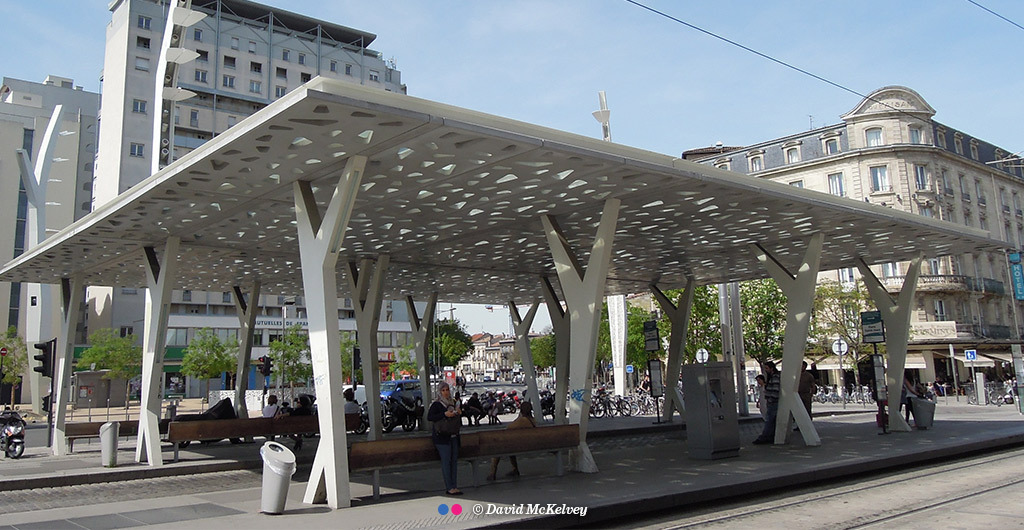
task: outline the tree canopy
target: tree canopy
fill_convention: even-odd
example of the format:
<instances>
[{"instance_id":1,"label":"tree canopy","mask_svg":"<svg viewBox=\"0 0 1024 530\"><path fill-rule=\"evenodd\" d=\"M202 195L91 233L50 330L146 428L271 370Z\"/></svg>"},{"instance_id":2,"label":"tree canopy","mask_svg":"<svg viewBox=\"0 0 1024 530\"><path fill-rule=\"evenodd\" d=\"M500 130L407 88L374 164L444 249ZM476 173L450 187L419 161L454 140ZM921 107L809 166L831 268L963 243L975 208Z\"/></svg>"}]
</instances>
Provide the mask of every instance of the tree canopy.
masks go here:
<instances>
[{"instance_id":1,"label":"tree canopy","mask_svg":"<svg viewBox=\"0 0 1024 530\"><path fill-rule=\"evenodd\" d=\"M11 404L14 400L15 390L28 366L28 360L26 343L18 334L16 326L10 326L0 339L0 347L7 347L7 355L3 357L2 366L2 373L0 373L0 383L11 385Z\"/></svg>"},{"instance_id":2,"label":"tree canopy","mask_svg":"<svg viewBox=\"0 0 1024 530\"><path fill-rule=\"evenodd\" d=\"M556 358L556 338L549 328L545 334L530 340L530 346L534 364L545 368L554 366Z\"/></svg>"},{"instance_id":3,"label":"tree canopy","mask_svg":"<svg viewBox=\"0 0 1024 530\"><path fill-rule=\"evenodd\" d=\"M458 319L446 319L435 322L431 339L428 343L428 358L439 363L435 368L439 370L445 366L456 366L472 351L472 340L470 335L465 331L464 327Z\"/></svg>"},{"instance_id":4,"label":"tree canopy","mask_svg":"<svg viewBox=\"0 0 1024 530\"><path fill-rule=\"evenodd\" d=\"M782 358L783 343L786 320L786 298L773 279L759 279L740 283L740 296L742 308L743 333L745 354L761 363Z\"/></svg>"},{"instance_id":5,"label":"tree canopy","mask_svg":"<svg viewBox=\"0 0 1024 530\"><path fill-rule=\"evenodd\" d=\"M208 383L209 379L217 377L226 372L232 375L237 369L236 359L239 345L223 341L209 328L202 328L196 334L185 350L181 368L182 373L191 377L198 378Z\"/></svg>"},{"instance_id":6,"label":"tree canopy","mask_svg":"<svg viewBox=\"0 0 1024 530\"><path fill-rule=\"evenodd\" d=\"M122 338L112 328L102 328L97 330L89 336L90 347L83 352L77 363L76 370L89 370L95 364L96 369L110 370L104 377L110 379L122 379L129 380L141 374L142 362L142 347L136 344L135 336L129 334Z\"/></svg>"},{"instance_id":7,"label":"tree canopy","mask_svg":"<svg viewBox=\"0 0 1024 530\"><path fill-rule=\"evenodd\" d=\"M304 383L312 377L313 373L312 365L309 358L309 344L307 334L303 332L300 325L296 324L287 328L282 339L272 341L269 346L270 356L273 360L274 371L280 374L283 382L290 385L294 395L294 387L296 383Z\"/></svg>"}]
</instances>

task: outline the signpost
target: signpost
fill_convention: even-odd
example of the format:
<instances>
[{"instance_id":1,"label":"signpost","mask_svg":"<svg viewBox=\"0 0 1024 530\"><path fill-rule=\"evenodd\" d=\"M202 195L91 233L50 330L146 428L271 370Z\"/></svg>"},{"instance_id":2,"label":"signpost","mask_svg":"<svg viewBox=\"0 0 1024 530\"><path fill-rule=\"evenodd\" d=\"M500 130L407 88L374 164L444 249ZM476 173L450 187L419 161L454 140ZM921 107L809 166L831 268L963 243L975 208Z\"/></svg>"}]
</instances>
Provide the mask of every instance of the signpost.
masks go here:
<instances>
[{"instance_id":1,"label":"signpost","mask_svg":"<svg viewBox=\"0 0 1024 530\"><path fill-rule=\"evenodd\" d=\"M658 404L659 398L664 395L664 384L662 372L662 362L658 359L652 359L648 361L648 368L650 379L650 387L651 397L655 399L657 419L656 423L661 423L661 416Z\"/></svg>"},{"instance_id":2,"label":"signpost","mask_svg":"<svg viewBox=\"0 0 1024 530\"><path fill-rule=\"evenodd\" d=\"M708 350L704 348L699 348L696 353L696 360L701 363L706 363L709 358L709 354Z\"/></svg>"},{"instance_id":3,"label":"signpost","mask_svg":"<svg viewBox=\"0 0 1024 530\"><path fill-rule=\"evenodd\" d=\"M868 311L861 313L861 324L862 328L863 342L871 344L885 343L885 330L880 311Z\"/></svg>"},{"instance_id":4,"label":"signpost","mask_svg":"<svg viewBox=\"0 0 1024 530\"><path fill-rule=\"evenodd\" d=\"M844 381L843 388L843 393L845 396L845 378L843 370L843 357L849 350L849 344L841 337L832 342L832 350L835 355L839 356L840 364L839 362L840 368L841 380ZM843 398L843 408L846 409L846 400Z\"/></svg>"},{"instance_id":5,"label":"signpost","mask_svg":"<svg viewBox=\"0 0 1024 530\"><path fill-rule=\"evenodd\" d=\"M657 351L661 349L659 334L657 327L657 321L652 320L643 322L645 346L645 351Z\"/></svg>"}]
</instances>

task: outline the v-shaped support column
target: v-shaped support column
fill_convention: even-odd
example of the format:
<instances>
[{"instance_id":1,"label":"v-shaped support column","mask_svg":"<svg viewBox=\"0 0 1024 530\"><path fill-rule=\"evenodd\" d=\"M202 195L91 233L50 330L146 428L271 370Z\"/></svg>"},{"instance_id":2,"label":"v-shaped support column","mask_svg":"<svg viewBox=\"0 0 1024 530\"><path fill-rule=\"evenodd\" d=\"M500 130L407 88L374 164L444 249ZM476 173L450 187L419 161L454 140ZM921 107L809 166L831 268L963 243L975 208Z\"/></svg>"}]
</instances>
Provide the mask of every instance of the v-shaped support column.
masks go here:
<instances>
[{"instance_id":1,"label":"v-shaped support column","mask_svg":"<svg viewBox=\"0 0 1024 530\"><path fill-rule=\"evenodd\" d=\"M367 435L368 441L379 440L382 436L382 421L381 400L373 398L380 395L380 377L377 335L379 324L385 274L389 264L389 255L380 255L377 260L363 259L359 267L351 261L348 265L349 288L352 294L357 326L358 343L361 351L363 374L370 425Z\"/></svg>"},{"instance_id":2,"label":"v-shaped support column","mask_svg":"<svg viewBox=\"0 0 1024 530\"><path fill-rule=\"evenodd\" d=\"M67 447L65 435L66 414L70 393L70 381L71 369L74 347L74 338L79 319L79 309L84 298L84 285L80 274L70 279L64 278L61 282L62 323L58 344L59 348L54 366L55 373L53 402L54 406L54 418L53 455L62 456L67 454Z\"/></svg>"},{"instance_id":3,"label":"v-shaped support column","mask_svg":"<svg viewBox=\"0 0 1024 530\"><path fill-rule=\"evenodd\" d=\"M569 377L569 346L571 341L570 324L569 317L557 295L548 277L541 277L542 291L545 301L556 340L555 371L555 390L554 397L555 409L553 419L555 424L562 425L567 423L567 397Z\"/></svg>"},{"instance_id":4,"label":"v-shaped support column","mask_svg":"<svg viewBox=\"0 0 1024 530\"><path fill-rule=\"evenodd\" d=\"M564 234L553 216L545 215L541 218L566 302L573 336L569 346L569 384L571 398L569 402L569 422L580 424L580 446L573 452L574 468L582 472L597 472L597 467L586 441L593 372L605 284L610 266L614 236L621 200L608 198L605 203L586 269L579 263Z\"/></svg>"},{"instance_id":5,"label":"v-shaped support column","mask_svg":"<svg viewBox=\"0 0 1024 530\"><path fill-rule=\"evenodd\" d=\"M143 458L152 466L162 466L163 461L160 445L159 426L164 355L166 350L166 336L172 286L172 280L177 272L180 238L170 237L166 242L162 259L158 259L156 251L153 247L145 247L147 280L146 305L145 310L141 402L136 454L136 462L142 462Z\"/></svg>"},{"instance_id":6,"label":"v-shaped support column","mask_svg":"<svg viewBox=\"0 0 1024 530\"><path fill-rule=\"evenodd\" d=\"M366 160L364 156L352 156L347 162L325 213L321 216L310 182L298 181L294 183L294 196L304 292L306 303L311 360L317 397L320 439L304 498L305 503L327 503L331 508L348 507L351 503L347 447L342 390L343 386L338 318L337 259L356 198Z\"/></svg>"},{"instance_id":7,"label":"v-shaped support column","mask_svg":"<svg viewBox=\"0 0 1024 530\"><path fill-rule=\"evenodd\" d=\"M919 255L911 261L900 292L896 300L890 295L863 259L858 256L857 265L870 295L882 317L885 327L887 362L886 382L888 398L889 431L898 432L909 432L911 428L899 413L900 399L902 391L909 337L912 306L923 257Z\"/></svg>"},{"instance_id":8,"label":"v-shaped support column","mask_svg":"<svg viewBox=\"0 0 1024 530\"><path fill-rule=\"evenodd\" d=\"M513 321L515 336L515 349L518 354L523 367L528 396L533 408L535 418L540 418L541 414L539 391L537 385L536 372L529 341L529 332L540 304L540 300L535 300L528 311L526 317L522 317L514 301L509 300L510 313Z\"/></svg>"},{"instance_id":9,"label":"v-shaped support column","mask_svg":"<svg viewBox=\"0 0 1024 530\"><path fill-rule=\"evenodd\" d=\"M817 232L811 239L800 267L795 274L791 272L761 245L753 245L759 260L779 286L787 300L786 310L787 316L783 349L783 369L780 377L781 389L775 435L775 444L782 444L786 442L790 424L790 414L795 420L807 446L820 446L821 442L808 413L797 395L798 379L805 351L824 236Z\"/></svg>"},{"instance_id":10,"label":"v-shaped support column","mask_svg":"<svg viewBox=\"0 0 1024 530\"><path fill-rule=\"evenodd\" d=\"M671 326L665 381L666 395L666 400L662 416L663 421L672 421L673 411L678 410L681 416L685 415L685 408L682 394L676 383L679 379L686 343L689 322L696 288L694 278L688 276L683 290L679 295L678 300L675 304L655 285L651 285L652 292L663 312L669 319Z\"/></svg>"},{"instance_id":11,"label":"v-shaped support column","mask_svg":"<svg viewBox=\"0 0 1024 530\"><path fill-rule=\"evenodd\" d=\"M406 296L406 302L414 344L417 368L420 375L420 381L429 381L429 368L427 360L427 346L433 325L437 302L438 293L434 292L429 296L423 317L419 318L412 296ZM429 406L433 401L431 384L421 384L424 407L423 414L419 426L419 430L425 430L428 424L427 417Z\"/></svg>"},{"instance_id":12,"label":"v-shaped support column","mask_svg":"<svg viewBox=\"0 0 1024 530\"><path fill-rule=\"evenodd\" d=\"M234 301L240 325L239 349L237 363L235 396L234 405L239 418L248 418L248 409L245 398L248 387L248 374L250 365L256 317L258 312L258 304L261 288L261 281L256 278L249 293L248 303L239 285L233 286Z\"/></svg>"}]
</instances>

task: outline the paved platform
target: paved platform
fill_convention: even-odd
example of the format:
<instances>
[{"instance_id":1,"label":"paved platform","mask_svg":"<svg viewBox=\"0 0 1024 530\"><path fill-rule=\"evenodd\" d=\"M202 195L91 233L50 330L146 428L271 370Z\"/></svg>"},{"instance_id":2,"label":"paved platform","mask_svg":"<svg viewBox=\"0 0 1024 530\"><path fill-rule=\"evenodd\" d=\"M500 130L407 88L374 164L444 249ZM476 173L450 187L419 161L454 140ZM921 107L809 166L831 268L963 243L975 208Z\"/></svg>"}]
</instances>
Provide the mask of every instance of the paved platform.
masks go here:
<instances>
[{"instance_id":1,"label":"paved platform","mask_svg":"<svg viewBox=\"0 0 1024 530\"><path fill-rule=\"evenodd\" d=\"M373 500L370 474L352 475L352 508L336 510L301 503L314 445L308 442L300 453L300 469L291 485L285 513L276 517L260 514L260 487L205 492L199 485L221 474L191 475L176 495L125 499L114 497L80 506L54 507L5 514L1 528L116 528L136 526L211 528L280 528L284 526L315 528L393 528L552 527L572 525L599 525L613 518L770 491L956 457L981 451L1024 445L1024 419L1014 406L973 406L940 399L933 428L879 436L873 410L859 405L817 406L814 420L823 445L806 448L796 432L786 445L756 446L749 444L760 431L761 421L752 417L740 423L742 447L738 457L712 461L689 459L681 423L654 425L650 417L591 420L591 446L600 472L593 474L571 473L555 477L553 456L526 457L520 460L521 478L500 480L471 487L468 464L460 467L460 486L466 494L458 497L446 496L436 462L397 472L382 473L383 498ZM111 470L100 469L98 449L82 449L73 456L58 458L32 452L20 461L0 460L0 497L0 507L5 495L45 494L45 490L25 491L24 486L48 476L78 484L111 479L104 474L121 473L117 478L156 481L159 474L182 475L212 470L260 467L257 444L232 446L225 443L183 452L183 462L155 469L133 463L134 451L122 450L121 461L130 463ZM509 467L504 461L498 477Z\"/></svg>"}]
</instances>

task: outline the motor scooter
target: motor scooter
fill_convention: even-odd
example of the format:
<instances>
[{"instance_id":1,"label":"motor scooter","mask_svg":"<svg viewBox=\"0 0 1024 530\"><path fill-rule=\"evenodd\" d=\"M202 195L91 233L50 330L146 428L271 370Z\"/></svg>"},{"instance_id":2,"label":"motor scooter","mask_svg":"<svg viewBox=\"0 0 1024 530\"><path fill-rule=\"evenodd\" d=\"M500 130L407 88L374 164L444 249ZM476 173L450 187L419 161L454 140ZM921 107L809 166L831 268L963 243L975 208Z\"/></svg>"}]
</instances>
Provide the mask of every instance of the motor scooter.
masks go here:
<instances>
[{"instance_id":1,"label":"motor scooter","mask_svg":"<svg viewBox=\"0 0 1024 530\"><path fill-rule=\"evenodd\" d=\"M26 423L16 411L8 409L0 412L0 446L8 458L17 459L23 455L25 447L25 433Z\"/></svg>"}]
</instances>

